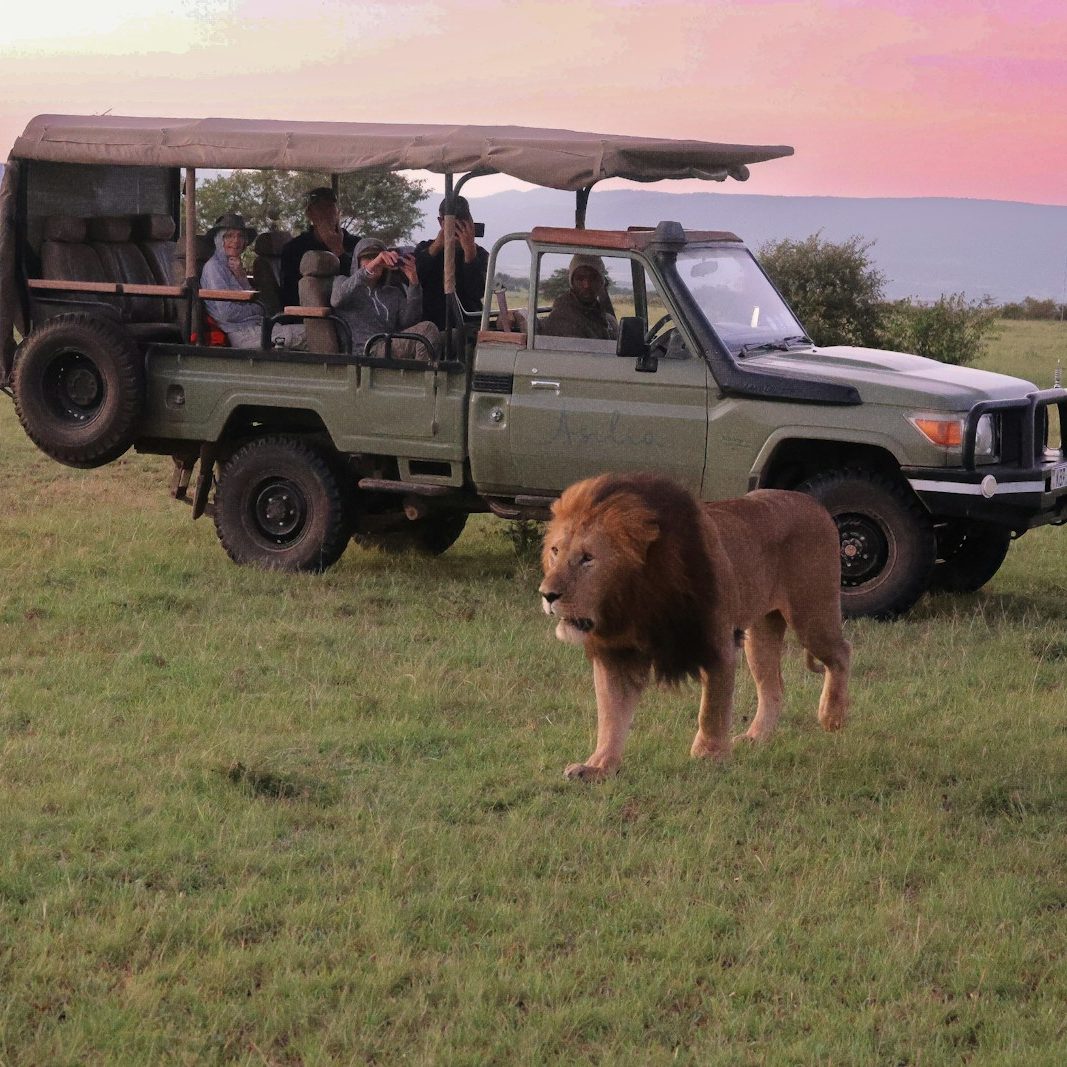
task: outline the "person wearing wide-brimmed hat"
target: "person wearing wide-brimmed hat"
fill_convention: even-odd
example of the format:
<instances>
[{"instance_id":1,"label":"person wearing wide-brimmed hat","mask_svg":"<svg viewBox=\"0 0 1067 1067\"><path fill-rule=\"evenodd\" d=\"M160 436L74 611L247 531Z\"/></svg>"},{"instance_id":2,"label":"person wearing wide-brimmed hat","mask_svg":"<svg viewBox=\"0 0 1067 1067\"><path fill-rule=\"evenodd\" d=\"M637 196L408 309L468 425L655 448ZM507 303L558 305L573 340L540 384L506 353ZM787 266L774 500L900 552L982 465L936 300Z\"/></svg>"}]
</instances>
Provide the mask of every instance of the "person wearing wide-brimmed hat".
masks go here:
<instances>
[{"instance_id":1,"label":"person wearing wide-brimmed hat","mask_svg":"<svg viewBox=\"0 0 1067 1067\"><path fill-rule=\"evenodd\" d=\"M353 253L351 275L335 277L330 303L346 321L352 333L353 352L362 352L368 340L375 334L405 332L416 333L426 338L436 353L440 334L436 326L423 318L423 293L413 255L390 249L384 241L375 237L366 237L359 241ZM402 338L391 346L390 353L397 358L429 359L428 346ZM392 282L396 271L401 272L408 283L406 288Z\"/></svg>"},{"instance_id":2,"label":"person wearing wide-brimmed hat","mask_svg":"<svg viewBox=\"0 0 1067 1067\"><path fill-rule=\"evenodd\" d=\"M256 234L238 212L225 212L206 233L214 242L215 252L202 269L200 283L201 289L245 291L252 289L241 256ZM261 344L261 332L264 316L263 306L254 301L204 300L207 310L220 326L232 346L240 348L259 348ZM301 334L301 327L276 327L276 331L288 345L297 343Z\"/></svg>"},{"instance_id":3,"label":"person wearing wide-brimmed hat","mask_svg":"<svg viewBox=\"0 0 1067 1067\"><path fill-rule=\"evenodd\" d=\"M359 239L340 225L340 213L337 197L332 188L324 186L311 189L305 197L305 210L309 227L284 245L282 249L280 263L282 305L299 305L300 261L307 251L329 251L340 259L339 275L350 274L352 254Z\"/></svg>"},{"instance_id":4,"label":"person wearing wide-brimmed hat","mask_svg":"<svg viewBox=\"0 0 1067 1067\"><path fill-rule=\"evenodd\" d=\"M544 335L590 339L613 340L618 336L618 323L614 316L605 310L607 273L603 261L598 255L576 254L572 258L568 267L569 288L557 298L540 332Z\"/></svg>"}]
</instances>

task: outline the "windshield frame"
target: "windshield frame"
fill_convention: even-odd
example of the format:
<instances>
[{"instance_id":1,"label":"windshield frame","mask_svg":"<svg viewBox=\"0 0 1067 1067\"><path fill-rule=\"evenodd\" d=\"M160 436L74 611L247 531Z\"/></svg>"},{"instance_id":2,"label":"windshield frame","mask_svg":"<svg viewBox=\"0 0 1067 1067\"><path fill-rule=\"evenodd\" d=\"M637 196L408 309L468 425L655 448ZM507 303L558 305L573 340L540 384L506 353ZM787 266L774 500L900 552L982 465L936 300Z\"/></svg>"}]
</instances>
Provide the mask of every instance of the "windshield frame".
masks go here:
<instances>
[{"instance_id":1,"label":"windshield frame","mask_svg":"<svg viewBox=\"0 0 1067 1067\"><path fill-rule=\"evenodd\" d=\"M672 278L685 291L692 308L715 337L722 351L728 354L731 361L742 359L754 352L775 349L786 351L798 347L811 348L813 345L803 324L759 261L743 243L729 241L692 242L677 251L659 252L656 257L662 264L669 259ZM731 335L722 329L705 310L705 305L681 273L680 262L702 251L725 251L749 269L754 268L762 287L780 302L778 314L785 312L790 322L775 328L749 327L750 335Z\"/></svg>"}]
</instances>

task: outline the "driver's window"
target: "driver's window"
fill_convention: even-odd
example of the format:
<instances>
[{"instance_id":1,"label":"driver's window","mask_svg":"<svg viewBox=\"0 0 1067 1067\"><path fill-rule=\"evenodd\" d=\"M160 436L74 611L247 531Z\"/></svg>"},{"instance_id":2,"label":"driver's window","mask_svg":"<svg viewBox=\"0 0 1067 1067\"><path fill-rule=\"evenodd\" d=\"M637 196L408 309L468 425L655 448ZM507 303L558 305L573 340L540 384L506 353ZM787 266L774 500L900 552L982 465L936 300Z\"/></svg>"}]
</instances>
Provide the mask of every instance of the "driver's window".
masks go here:
<instances>
[{"instance_id":1,"label":"driver's window","mask_svg":"<svg viewBox=\"0 0 1067 1067\"><path fill-rule=\"evenodd\" d=\"M646 301L649 329L654 332L652 340L654 354L661 358L678 359L688 358L689 352L680 332L676 327L671 311L650 274L644 271Z\"/></svg>"},{"instance_id":2,"label":"driver's window","mask_svg":"<svg viewBox=\"0 0 1067 1067\"><path fill-rule=\"evenodd\" d=\"M617 297L632 308L632 293L628 290L630 274L629 260L621 257L586 254L543 253L538 262L537 314L535 332L535 347L614 354L618 330L618 314L614 305Z\"/></svg>"}]
</instances>

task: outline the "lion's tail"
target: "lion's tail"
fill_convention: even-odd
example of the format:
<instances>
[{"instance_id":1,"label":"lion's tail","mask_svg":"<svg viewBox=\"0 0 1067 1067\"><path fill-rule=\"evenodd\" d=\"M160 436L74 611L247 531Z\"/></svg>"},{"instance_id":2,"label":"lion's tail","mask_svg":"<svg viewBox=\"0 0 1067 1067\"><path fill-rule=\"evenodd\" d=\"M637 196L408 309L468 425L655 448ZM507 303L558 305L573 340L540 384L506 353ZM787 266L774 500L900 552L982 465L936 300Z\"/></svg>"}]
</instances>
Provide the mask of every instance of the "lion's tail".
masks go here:
<instances>
[{"instance_id":1,"label":"lion's tail","mask_svg":"<svg viewBox=\"0 0 1067 1067\"><path fill-rule=\"evenodd\" d=\"M806 651L806 665L808 670L818 674L824 673L825 669L822 663L817 660L810 651Z\"/></svg>"}]
</instances>

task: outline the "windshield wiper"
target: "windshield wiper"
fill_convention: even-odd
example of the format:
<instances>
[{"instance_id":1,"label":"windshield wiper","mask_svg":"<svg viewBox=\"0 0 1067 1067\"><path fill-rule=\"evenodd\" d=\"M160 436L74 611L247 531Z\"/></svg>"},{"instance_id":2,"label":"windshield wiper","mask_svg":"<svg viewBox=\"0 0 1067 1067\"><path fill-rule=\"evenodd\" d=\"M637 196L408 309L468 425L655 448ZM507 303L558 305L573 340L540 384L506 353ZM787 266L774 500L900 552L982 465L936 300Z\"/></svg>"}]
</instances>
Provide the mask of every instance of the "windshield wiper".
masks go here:
<instances>
[{"instance_id":1,"label":"windshield wiper","mask_svg":"<svg viewBox=\"0 0 1067 1067\"><path fill-rule=\"evenodd\" d=\"M814 346L815 342L805 334L801 334L785 338L783 343L789 346L802 345L800 344Z\"/></svg>"},{"instance_id":2,"label":"windshield wiper","mask_svg":"<svg viewBox=\"0 0 1067 1067\"><path fill-rule=\"evenodd\" d=\"M751 343L745 344L740 347L740 353L742 356L756 352L767 351L788 351L790 346L782 341L768 341L761 343Z\"/></svg>"}]
</instances>

